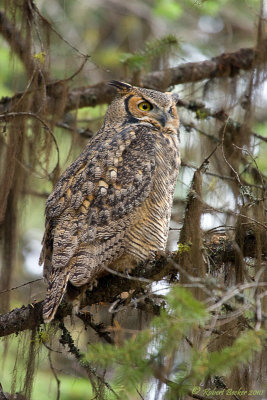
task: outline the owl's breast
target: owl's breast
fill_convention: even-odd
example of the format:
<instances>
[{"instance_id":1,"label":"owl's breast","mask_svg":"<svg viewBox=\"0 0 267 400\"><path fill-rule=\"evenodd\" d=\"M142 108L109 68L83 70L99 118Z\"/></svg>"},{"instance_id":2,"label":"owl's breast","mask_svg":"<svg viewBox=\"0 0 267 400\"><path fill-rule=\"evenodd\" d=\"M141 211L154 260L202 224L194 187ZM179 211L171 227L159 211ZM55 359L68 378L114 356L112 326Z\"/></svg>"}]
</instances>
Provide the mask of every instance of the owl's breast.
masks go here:
<instances>
[{"instance_id":1,"label":"owl's breast","mask_svg":"<svg viewBox=\"0 0 267 400\"><path fill-rule=\"evenodd\" d=\"M149 195L133 214L131 219L131 223L125 237L125 252L132 255L138 260L145 260L149 258L159 250L165 250L168 235L168 231L174 192L177 179L180 162L178 144L178 139L176 135L166 135L160 134L155 143L155 170L152 178L153 180Z\"/></svg>"}]
</instances>

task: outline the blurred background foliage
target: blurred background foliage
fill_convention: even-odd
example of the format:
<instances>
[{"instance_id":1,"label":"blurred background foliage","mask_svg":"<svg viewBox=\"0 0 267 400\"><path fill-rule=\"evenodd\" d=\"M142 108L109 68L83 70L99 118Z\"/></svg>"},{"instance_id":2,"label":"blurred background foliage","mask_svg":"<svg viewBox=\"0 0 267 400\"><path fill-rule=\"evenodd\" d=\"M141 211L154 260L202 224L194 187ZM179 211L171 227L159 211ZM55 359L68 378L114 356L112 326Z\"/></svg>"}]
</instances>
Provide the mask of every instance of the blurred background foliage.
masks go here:
<instances>
[{"instance_id":1,"label":"blurred background foliage","mask_svg":"<svg viewBox=\"0 0 267 400\"><path fill-rule=\"evenodd\" d=\"M46 32L40 32L38 25L32 32L34 55L41 65L45 65L52 81L69 77L77 71L85 54L90 56L82 70L69 83L70 87L76 88L114 79L126 79L146 72L175 66L181 63L200 61L241 48L255 45L257 37L257 26L261 4L260 0L113 0L35 0L37 7L50 24L48 45L44 50L40 36ZM39 161L33 166L28 155L28 163L20 166L27 175L28 182L19 204L19 225L18 248L12 279L12 287L41 277L42 273L38 260L44 226L44 215L45 201L53 186L51 173L57 162L57 152L52 144L49 150L49 158L41 151L46 142L42 134L40 138ZM169 244L169 249L176 250L184 209L184 203L194 171L215 145L219 129L218 123L204 113L193 114L181 108L181 150L184 163L194 168L182 167L176 190ZM249 85L245 74L239 80L207 81L193 84L189 83L172 88L185 100L203 101L211 109L224 109L232 118L242 121L246 110L245 103ZM68 112L56 125L53 131L60 151L60 167L61 171L78 155L91 136L101 126L107 105L100 105ZM23 388L25 371L25 352L29 345L29 333L23 333L18 340L14 337L0 341L3 363L0 380L5 390L9 391L15 387L18 392ZM92 392L84 371L66 354L53 355L53 362L60 380L60 400L79 400L92 398ZM0 35L0 96L5 97L24 90L30 82L22 63L10 49L9 45ZM40 400L56 399L57 386L51 370L45 349L41 338L35 349L38 354L39 365L34 381L32 398ZM207 203L221 210L236 210L237 202L230 185L214 176L205 175L204 180L204 198ZM248 182L253 183L248 167L256 160L258 168L263 174L267 175L267 143L254 137L253 142L248 146L247 165L242 164L239 171ZM267 100L267 87L263 79L254 92L254 116L252 130L267 138L266 112ZM12 291L10 309L42 299L45 291L45 285L40 281ZM202 217L202 227L206 232L220 225L229 226L233 225L233 216L227 212L205 212ZM97 341L92 331L87 336L82 333L83 327L77 323L74 327L69 326L80 348L86 351L88 341ZM0 6L19 29L24 25L14 4L1 0ZM29 140L34 134L34 123L27 130ZM95 313L100 321L103 316L96 306ZM3 127L1 145L6 141L6 134ZM136 325L136 316L132 315L132 325ZM211 165L211 171L216 172L216 163ZM208 135L215 136L211 146ZM267 7L264 3L264 14L266 19Z\"/></svg>"}]
</instances>

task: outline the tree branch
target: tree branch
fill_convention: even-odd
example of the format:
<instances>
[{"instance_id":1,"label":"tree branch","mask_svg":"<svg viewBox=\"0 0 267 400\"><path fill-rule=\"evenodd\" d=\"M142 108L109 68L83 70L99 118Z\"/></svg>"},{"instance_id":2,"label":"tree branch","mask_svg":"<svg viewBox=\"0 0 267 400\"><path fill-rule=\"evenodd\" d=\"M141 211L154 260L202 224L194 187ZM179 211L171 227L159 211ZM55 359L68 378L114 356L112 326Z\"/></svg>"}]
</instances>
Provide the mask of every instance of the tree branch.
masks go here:
<instances>
[{"instance_id":1,"label":"tree branch","mask_svg":"<svg viewBox=\"0 0 267 400\"><path fill-rule=\"evenodd\" d=\"M197 119L203 118L204 119L211 117L216 119L221 122L226 124L227 131L233 132L240 133L243 127L243 125L237 121L231 118L223 109L219 110L213 110L205 106L204 102L191 101L187 101L179 98L177 105L178 107L182 107L187 109L190 111L195 113ZM202 131L192 123L184 124L185 127L192 128L197 130L214 141L219 141L219 139L211 135L209 135ZM267 138L252 131L251 130L250 134L259 139L263 141L267 142Z\"/></svg>"},{"instance_id":2,"label":"tree branch","mask_svg":"<svg viewBox=\"0 0 267 400\"><path fill-rule=\"evenodd\" d=\"M67 345L69 348L69 352L74 356L78 363L86 372L89 378L93 377L96 378L99 383L105 385L118 399L118 397L110 385L99 375L97 373L95 369L91 367L90 363L85 360L84 361L84 356L80 351L75 345L72 337L70 333L62 322L60 322L59 326L62 331L60 342L63 346ZM92 385L93 385L93 381L91 380Z\"/></svg>"},{"instance_id":3,"label":"tree branch","mask_svg":"<svg viewBox=\"0 0 267 400\"><path fill-rule=\"evenodd\" d=\"M141 85L148 88L162 90L174 85L200 81L207 79L233 77L237 75L242 71L248 71L265 62L267 57L267 40L262 42L261 50L253 48L248 48L240 49L235 52L222 54L209 60L198 62L183 63L174 68L170 68L160 71L151 72L140 78ZM65 112L75 109L85 107L93 107L100 104L109 103L113 97L114 93L114 89L107 85L106 82L101 82L95 85L86 87L82 87L71 90L68 94L65 108ZM60 97L60 90L64 90L59 80L47 85L47 111L53 114L55 105L53 97ZM24 93L19 93L10 98L5 97L0 100L0 113L5 112L11 109L13 102L19 98Z\"/></svg>"},{"instance_id":4,"label":"tree branch","mask_svg":"<svg viewBox=\"0 0 267 400\"><path fill-rule=\"evenodd\" d=\"M26 306L22 306L20 309L16 308L8 313L0 316L0 337L5 336L22 331L33 328L43 323L42 316L43 301L30 304ZM131 289L143 286L148 284L137 280L132 280L115 275L109 275L100 279L99 278L98 286L91 291L87 291L85 300L82 306L95 304L103 301L113 303L122 291L128 291ZM134 272L135 276L140 277L144 277L155 280L155 281L160 280L174 269L173 265L169 263L168 257L163 257L163 256L148 264L139 266ZM73 312L71 304L62 302L56 315L56 320L60 320Z\"/></svg>"},{"instance_id":5,"label":"tree branch","mask_svg":"<svg viewBox=\"0 0 267 400\"><path fill-rule=\"evenodd\" d=\"M198 62L193 62L181 64L179 66L161 71L155 71L147 74L141 81L144 87L150 87L161 90L173 85L201 81L207 79L233 77L239 74L241 70L245 71L252 70L257 65L264 63L267 57L267 53L266 48L267 44L267 40L262 42L261 53L259 49L251 48L243 48L231 53L223 53L220 55L204 61Z\"/></svg>"},{"instance_id":6,"label":"tree branch","mask_svg":"<svg viewBox=\"0 0 267 400\"><path fill-rule=\"evenodd\" d=\"M142 280L123 278L120 276L110 274L98 280L98 286L92 290L87 292L84 300L81 305L82 307L95 304L102 302L112 303L117 300L119 295L123 292L145 287L148 283ZM15 333L34 328L43 323L42 316L42 311L43 301L30 304L13 310L6 314L0 315L0 337L6 336ZM176 257L176 252L159 256L155 260L139 266L133 271L133 276L148 279L152 281L159 281L172 274L177 274L177 265L174 261ZM223 262L234 262L236 244L224 235L214 235L212 239L205 242L205 248L209 259L213 261L214 267ZM244 245L245 252L244 256L249 257L255 257L257 246L256 236L250 229L245 236ZM62 302L56 315L56 320L61 320L72 313L72 307L70 303ZM267 254L263 254L264 258Z\"/></svg>"},{"instance_id":7,"label":"tree branch","mask_svg":"<svg viewBox=\"0 0 267 400\"><path fill-rule=\"evenodd\" d=\"M267 39L262 44L262 50L261 57L258 57L259 51L252 48L246 48L230 53L224 53L209 60L181 64L176 67L167 69L160 71L156 71L146 74L140 81L141 85L147 88L159 90L165 90L169 87L174 85L200 81L207 79L233 77L237 75L242 70L246 71L251 70L257 65L266 61L267 55ZM110 101L113 90L104 83L100 83L97 85L86 88L74 89L69 95L66 107L67 111L77 107L95 106L97 104L102 104Z\"/></svg>"}]
</instances>

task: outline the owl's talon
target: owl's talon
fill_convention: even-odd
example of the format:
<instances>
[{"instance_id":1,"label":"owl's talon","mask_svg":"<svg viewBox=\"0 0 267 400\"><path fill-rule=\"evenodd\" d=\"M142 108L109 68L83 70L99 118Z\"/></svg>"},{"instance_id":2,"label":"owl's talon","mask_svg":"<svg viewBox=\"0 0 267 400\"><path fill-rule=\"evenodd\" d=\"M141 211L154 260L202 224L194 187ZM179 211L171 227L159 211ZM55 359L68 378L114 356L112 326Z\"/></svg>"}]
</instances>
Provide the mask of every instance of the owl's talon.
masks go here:
<instances>
[{"instance_id":1,"label":"owl's talon","mask_svg":"<svg viewBox=\"0 0 267 400\"><path fill-rule=\"evenodd\" d=\"M80 309L81 300L80 297L75 299L72 302L72 308L71 321L73 324L73 318L79 313Z\"/></svg>"},{"instance_id":2,"label":"owl's talon","mask_svg":"<svg viewBox=\"0 0 267 400\"><path fill-rule=\"evenodd\" d=\"M166 252L162 251L163 250L159 250L155 252L155 259L157 260L161 258L161 257L165 257L166 256Z\"/></svg>"},{"instance_id":3,"label":"owl's talon","mask_svg":"<svg viewBox=\"0 0 267 400\"><path fill-rule=\"evenodd\" d=\"M88 287L89 291L92 291L94 287L97 287L98 285L98 281L95 277L95 279L93 279L90 283Z\"/></svg>"},{"instance_id":4,"label":"owl's talon","mask_svg":"<svg viewBox=\"0 0 267 400\"><path fill-rule=\"evenodd\" d=\"M125 274L127 278L130 278L130 273L131 269L127 268L125 270Z\"/></svg>"}]
</instances>

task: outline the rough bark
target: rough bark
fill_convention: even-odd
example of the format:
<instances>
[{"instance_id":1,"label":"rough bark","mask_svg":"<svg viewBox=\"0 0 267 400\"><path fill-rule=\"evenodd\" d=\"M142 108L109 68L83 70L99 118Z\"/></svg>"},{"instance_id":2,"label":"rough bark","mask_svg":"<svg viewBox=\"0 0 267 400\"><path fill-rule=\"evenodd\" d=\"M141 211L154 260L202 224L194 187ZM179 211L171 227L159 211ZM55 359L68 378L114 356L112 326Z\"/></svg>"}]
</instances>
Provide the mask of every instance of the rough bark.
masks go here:
<instances>
[{"instance_id":1,"label":"rough bark","mask_svg":"<svg viewBox=\"0 0 267 400\"><path fill-rule=\"evenodd\" d=\"M248 48L240 49L238 51L230 53L225 53L206 61L185 63L178 65L177 67L165 69L161 71L154 71L147 74L140 78L141 85L148 88L159 90L165 90L169 87L174 85L192 82L202 81L206 79L233 77L237 75L242 71L251 71L257 66L266 62L267 54L267 40L263 40L261 49ZM109 103L114 95L114 90L103 81L98 84L86 87L82 87L74 89L68 92L66 101L65 112L78 108L87 107L93 107L100 104ZM52 83L47 84L47 93L46 106L48 112L53 113L55 109L55 100L62 95L61 91L64 90L60 80ZM5 97L0 100L0 113L8 112L12 110L12 104L18 100L25 93L18 93L11 97ZM31 91L27 93L30 95Z\"/></svg>"},{"instance_id":2,"label":"rough bark","mask_svg":"<svg viewBox=\"0 0 267 400\"><path fill-rule=\"evenodd\" d=\"M82 306L90 305L105 302L111 303L118 299L122 292L128 292L133 289L138 289L150 284L153 281L158 281L177 273L179 266L176 262L177 258L177 252L158 256L155 261L150 262L147 264L141 265L134 270L131 277L123 277L119 275L109 275L100 279L97 287L91 291L87 291ZM6 314L0 315L0 337L6 336L39 326L42 322L42 301L30 304L13 310ZM210 258L213 262L215 268L223 262L234 262L236 253L236 243L223 235L218 238L215 234L209 242L205 242L205 250ZM255 257L257 243L256 238L251 229L244 237L244 248L246 249L245 256ZM72 313L72 308L70 304L63 302L59 308L55 319L58 321ZM267 258L267 253L262 253L262 258Z\"/></svg>"}]
</instances>

